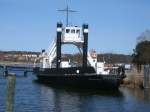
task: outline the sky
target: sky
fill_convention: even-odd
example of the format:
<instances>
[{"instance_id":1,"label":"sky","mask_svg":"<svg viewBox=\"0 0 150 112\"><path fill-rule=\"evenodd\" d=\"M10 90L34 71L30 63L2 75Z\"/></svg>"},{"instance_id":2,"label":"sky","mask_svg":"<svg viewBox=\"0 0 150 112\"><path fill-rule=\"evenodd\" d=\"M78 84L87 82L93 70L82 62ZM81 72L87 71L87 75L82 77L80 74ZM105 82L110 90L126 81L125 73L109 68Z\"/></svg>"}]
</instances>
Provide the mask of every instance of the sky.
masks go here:
<instances>
[{"instance_id":1,"label":"sky","mask_svg":"<svg viewBox=\"0 0 150 112\"><path fill-rule=\"evenodd\" d=\"M132 54L134 48L137 42L137 38L141 33L150 28L150 0L67 0L8 0L0 0L0 50L14 50L37 51L41 51L41 49L47 49L53 40L56 35L56 22L62 21L65 25L65 14L56 10L65 8L68 2L69 7L74 10L76 10L79 12L69 14L69 23L80 26L84 23L89 23L89 49L95 49L99 53L113 53ZM72 51L72 46L70 47L67 46L65 50L68 51Z\"/></svg>"}]
</instances>

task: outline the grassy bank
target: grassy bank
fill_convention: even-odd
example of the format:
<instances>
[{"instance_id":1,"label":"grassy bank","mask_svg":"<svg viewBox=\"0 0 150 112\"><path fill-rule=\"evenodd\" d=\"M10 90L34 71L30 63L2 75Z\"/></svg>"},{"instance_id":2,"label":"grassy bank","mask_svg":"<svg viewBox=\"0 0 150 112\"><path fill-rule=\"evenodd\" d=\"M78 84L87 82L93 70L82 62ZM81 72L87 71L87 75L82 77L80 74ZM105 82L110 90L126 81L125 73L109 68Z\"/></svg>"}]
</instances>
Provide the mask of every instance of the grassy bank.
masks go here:
<instances>
[{"instance_id":1,"label":"grassy bank","mask_svg":"<svg viewBox=\"0 0 150 112\"><path fill-rule=\"evenodd\" d=\"M144 75L144 70L143 69L139 72L138 72L136 67L134 67L131 71L126 73L126 77L127 76L123 81L123 85L121 86L124 86L132 88L142 88L143 87ZM150 84L149 82L149 86L150 88Z\"/></svg>"}]
</instances>

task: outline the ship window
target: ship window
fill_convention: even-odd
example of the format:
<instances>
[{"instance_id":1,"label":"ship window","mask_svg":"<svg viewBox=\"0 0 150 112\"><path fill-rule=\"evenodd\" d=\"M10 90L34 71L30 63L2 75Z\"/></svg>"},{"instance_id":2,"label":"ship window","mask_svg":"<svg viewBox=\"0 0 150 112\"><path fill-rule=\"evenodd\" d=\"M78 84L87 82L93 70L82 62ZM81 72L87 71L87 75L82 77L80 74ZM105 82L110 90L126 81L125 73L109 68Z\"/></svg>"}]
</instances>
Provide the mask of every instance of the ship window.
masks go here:
<instances>
[{"instance_id":1,"label":"ship window","mask_svg":"<svg viewBox=\"0 0 150 112\"><path fill-rule=\"evenodd\" d=\"M73 29L72 28L71 33L75 33L75 30Z\"/></svg>"},{"instance_id":2,"label":"ship window","mask_svg":"<svg viewBox=\"0 0 150 112\"><path fill-rule=\"evenodd\" d=\"M76 33L80 33L80 30L76 30Z\"/></svg>"},{"instance_id":3,"label":"ship window","mask_svg":"<svg viewBox=\"0 0 150 112\"><path fill-rule=\"evenodd\" d=\"M66 33L69 33L70 31L70 29L66 29Z\"/></svg>"}]
</instances>

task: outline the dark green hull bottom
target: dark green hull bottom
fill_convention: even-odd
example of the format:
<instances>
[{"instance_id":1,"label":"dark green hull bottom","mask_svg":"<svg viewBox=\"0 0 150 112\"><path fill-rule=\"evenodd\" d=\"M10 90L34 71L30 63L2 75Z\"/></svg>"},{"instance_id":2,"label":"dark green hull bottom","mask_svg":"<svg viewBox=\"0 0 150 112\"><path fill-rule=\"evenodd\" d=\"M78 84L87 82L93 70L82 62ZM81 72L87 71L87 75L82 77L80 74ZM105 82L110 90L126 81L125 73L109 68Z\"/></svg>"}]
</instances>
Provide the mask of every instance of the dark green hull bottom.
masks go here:
<instances>
[{"instance_id":1,"label":"dark green hull bottom","mask_svg":"<svg viewBox=\"0 0 150 112\"><path fill-rule=\"evenodd\" d=\"M122 76L114 75L78 75L80 74L76 75L54 75L38 74L37 77L38 77L38 81L41 83L47 84L48 85L65 86L77 87L81 88L92 89L90 88L97 89L118 89L118 88L120 85L123 79L123 77Z\"/></svg>"}]
</instances>

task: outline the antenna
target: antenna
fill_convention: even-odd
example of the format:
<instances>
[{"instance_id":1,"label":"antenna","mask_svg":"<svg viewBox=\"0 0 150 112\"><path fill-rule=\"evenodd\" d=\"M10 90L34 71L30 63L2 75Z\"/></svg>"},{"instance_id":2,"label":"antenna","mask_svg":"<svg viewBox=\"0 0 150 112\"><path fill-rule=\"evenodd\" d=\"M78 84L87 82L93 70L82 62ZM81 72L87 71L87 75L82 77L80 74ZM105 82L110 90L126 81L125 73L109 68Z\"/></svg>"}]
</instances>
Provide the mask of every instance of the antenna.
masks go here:
<instances>
[{"instance_id":1,"label":"antenna","mask_svg":"<svg viewBox=\"0 0 150 112\"><path fill-rule=\"evenodd\" d=\"M68 3L67 2L67 7L66 8L62 10L59 10L57 11L66 12L66 26L68 26L69 22L69 13L73 12L77 12L77 11L69 9Z\"/></svg>"}]
</instances>

